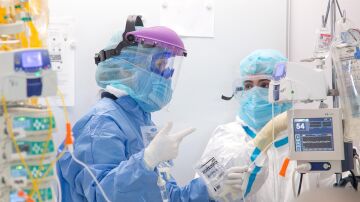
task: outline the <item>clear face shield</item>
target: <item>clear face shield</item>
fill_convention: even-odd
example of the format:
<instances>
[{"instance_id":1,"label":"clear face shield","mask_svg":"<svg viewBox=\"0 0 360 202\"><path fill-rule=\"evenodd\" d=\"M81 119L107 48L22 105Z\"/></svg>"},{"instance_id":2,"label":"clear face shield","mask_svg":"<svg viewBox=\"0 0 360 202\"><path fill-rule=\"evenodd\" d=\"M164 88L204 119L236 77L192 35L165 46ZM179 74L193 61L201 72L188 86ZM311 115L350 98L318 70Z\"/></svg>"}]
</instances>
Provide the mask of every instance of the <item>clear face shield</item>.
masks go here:
<instances>
[{"instance_id":1,"label":"clear face shield","mask_svg":"<svg viewBox=\"0 0 360 202\"><path fill-rule=\"evenodd\" d=\"M137 48L133 47L131 51L134 55L133 57L129 57L130 63L137 67L153 74L153 80L157 76L159 80L165 80L171 82L171 89L174 90L180 72L183 56L177 56L173 49L160 47L155 47L144 44L138 44Z\"/></svg>"},{"instance_id":2,"label":"clear face shield","mask_svg":"<svg viewBox=\"0 0 360 202\"><path fill-rule=\"evenodd\" d=\"M135 30L136 25L142 26L142 22L139 16L129 16L125 31L122 36L123 38L115 48L101 51L95 55L95 62L98 66L96 74L96 79L99 86L104 88L108 85L124 91L137 101L137 102L145 111L150 112L156 111L164 107L171 99L172 95L180 70L182 60L187 54L182 41L178 35L172 30L166 27L152 27Z\"/></svg>"},{"instance_id":3,"label":"clear face shield","mask_svg":"<svg viewBox=\"0 0 360 202\"><path fill-rule=\"evenodd\" d=\"M140 102L146 111L156 111L162 108L170 102L177 80L180 70L183 57L173 53L171 49L156 47L151 47L140 44L138 45L124 48L119 56L111 58L99 64L99 66L96 74L96 78L99 85L105 88L108 85L123 90L128 94Z\"/></svg>"}]
</instances>

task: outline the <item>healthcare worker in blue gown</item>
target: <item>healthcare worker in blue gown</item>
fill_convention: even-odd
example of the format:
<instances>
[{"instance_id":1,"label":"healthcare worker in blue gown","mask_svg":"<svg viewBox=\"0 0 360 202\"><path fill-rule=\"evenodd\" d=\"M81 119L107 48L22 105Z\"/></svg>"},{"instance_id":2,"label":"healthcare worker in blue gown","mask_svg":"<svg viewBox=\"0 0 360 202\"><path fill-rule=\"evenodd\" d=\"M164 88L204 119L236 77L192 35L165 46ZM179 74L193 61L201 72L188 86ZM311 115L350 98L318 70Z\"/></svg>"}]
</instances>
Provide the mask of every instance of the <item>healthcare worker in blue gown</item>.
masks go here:
<instances>
[{"instance_id":1,"label":"healthcare worker in blue gown","mask_svg":"<svg viewBox=\"0 0 360 202\"><path fill-rule=\"evenodd\" d=\"M98 54L96 58L98 65L96 73L96 81L103 90L102 97L73 127L74 145L74 154L76 158L88 165L91 170L95 175L110 201L136 202L140 201L153 202L163 201L159 187L159 181L165 180L166 193L169 201L211 201L205 183L200 179L194 179L187 186L181 187L177 185L174 179L159 174L158 165L177 157L179 142L194 129L189 129L170 135L171 123L157 133L150 143L145 142L150 139L149 134L156 131L154 124L151 119L151 112L160 110L171 101L174 78L179 69L178 61L186 55L183 43L175 32L165 27L155 27L136 29L127 26L125 33L120 32L112 37L109 46ZM57 171L60 179L62 191L62 201L66 202L75 201L107 201L87 170L76 162L67 151L57 164ZM65 145L60 145L59 151L63 150Z\"/></svg>"}]
</instances>

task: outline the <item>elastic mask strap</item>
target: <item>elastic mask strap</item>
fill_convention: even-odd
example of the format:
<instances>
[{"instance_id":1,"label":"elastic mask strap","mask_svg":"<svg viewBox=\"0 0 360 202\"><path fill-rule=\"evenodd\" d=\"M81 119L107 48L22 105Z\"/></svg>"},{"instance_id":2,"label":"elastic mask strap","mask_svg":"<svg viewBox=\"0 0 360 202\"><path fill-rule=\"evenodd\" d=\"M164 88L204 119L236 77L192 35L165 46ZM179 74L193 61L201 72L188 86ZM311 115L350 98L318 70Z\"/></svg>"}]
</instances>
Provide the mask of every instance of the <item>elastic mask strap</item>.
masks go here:
<instances>
[{"instance_id":1,"label":"elastic mask strap","mask_svg":"<svg viewBox=\"0 0 360 202\"><path fill-rule=\"evenodd\" d=\"M118 99L116 96L108 92L102 92L101 94L101 98L108 98L114 100Z\"/></svg>"},{"instance_id":2,"label":"elastic mask strap","mask_svg":"<svg viewBox=\"0 0 360 202\"><path fill-rule=\"evenodd\" d=\"M135 31L137 26L138 28L139 26L143 27L143 23L140 15L130 15L127 20L125 30L122 36L123 38L121 42L119 43L115 49L106 50L102 49L99 53L95 54L95 64L97 65L101 62L105 61L105 60L114 56L120 55L122 49L128 46L133 45L135 44L134 40L130 36L127 40L126 35L129 32Z\"/></svg>"},{"instance_id":3,"label":"elastic mask strap","mask_svg":"<svg viewBox=\"0 0 360 202\"><path fill-rule=\"evenodd\" d=\"M231 94L233 95L229 97L229 96L222 95L221 98L223 100L229 101L230 100L234 97L234 94Z\"/></svg>"}]
</instances>

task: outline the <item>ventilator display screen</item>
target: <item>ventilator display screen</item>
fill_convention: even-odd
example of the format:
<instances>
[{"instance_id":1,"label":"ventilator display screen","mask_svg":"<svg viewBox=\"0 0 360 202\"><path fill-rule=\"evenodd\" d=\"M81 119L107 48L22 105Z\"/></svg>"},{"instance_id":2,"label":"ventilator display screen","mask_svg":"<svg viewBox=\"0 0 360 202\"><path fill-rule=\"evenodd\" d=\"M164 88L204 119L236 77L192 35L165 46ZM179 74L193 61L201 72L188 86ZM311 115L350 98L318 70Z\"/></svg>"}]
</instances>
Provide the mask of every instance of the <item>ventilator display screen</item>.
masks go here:
<instances>
[{"instance_id":1,"label":"ventilator display screen","mask_svg":"<svg viewBox=\"0 0 360 202\"><path fill-rule=\"evenodd\" d=\"M24 52L22 55L22 64L24 68L35 67L41 67L43 64L42 60L42 56L41 52L37 51L33 51L29 52Z\"/></svg>"},{"instance_id":2,"label":"ventilator display screen","mask_svg":"<svg viewBox=\"0 0 360 202\"><path fill-rule=\"evenodd\" d=\"M334 151L333 129L333 125L332 118L294 118L293 121L294 134L295 142L295 152L316 151Z\"/></svg>"}]
</instances>

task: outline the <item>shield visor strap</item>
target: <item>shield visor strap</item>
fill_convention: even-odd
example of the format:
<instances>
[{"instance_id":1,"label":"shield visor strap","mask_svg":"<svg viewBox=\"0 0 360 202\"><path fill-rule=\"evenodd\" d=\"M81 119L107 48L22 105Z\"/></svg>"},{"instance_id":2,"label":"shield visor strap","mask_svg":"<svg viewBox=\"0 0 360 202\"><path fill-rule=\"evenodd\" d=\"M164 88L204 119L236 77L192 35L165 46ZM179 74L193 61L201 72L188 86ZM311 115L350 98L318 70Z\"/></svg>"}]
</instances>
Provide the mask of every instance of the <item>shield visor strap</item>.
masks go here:
<instances>
[{"instance_id":1,"label":"shield visor strap","mask_svg":"<svg viewBox=\"0 0 360 202\"><path fill-rule=\"evenodd\" d=\"M121 42L119 43L115 49L106 50L102 50L98 53L95 56L95 64L98 65L98 63L102 62L109 58L113 56L116 56L120 54L122 49L128 46L133 45L136 43L132 40L129 40L125 38L127 33L130 32L135 31L137 26L140 27L140 26L143 27L143 23L140 15L130 15L127 19L127 20L124 33L122 34L123 38Z\"/></svg>"}]
</instances>

